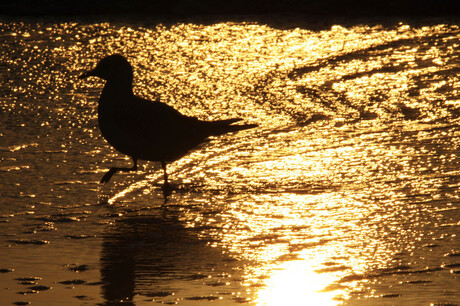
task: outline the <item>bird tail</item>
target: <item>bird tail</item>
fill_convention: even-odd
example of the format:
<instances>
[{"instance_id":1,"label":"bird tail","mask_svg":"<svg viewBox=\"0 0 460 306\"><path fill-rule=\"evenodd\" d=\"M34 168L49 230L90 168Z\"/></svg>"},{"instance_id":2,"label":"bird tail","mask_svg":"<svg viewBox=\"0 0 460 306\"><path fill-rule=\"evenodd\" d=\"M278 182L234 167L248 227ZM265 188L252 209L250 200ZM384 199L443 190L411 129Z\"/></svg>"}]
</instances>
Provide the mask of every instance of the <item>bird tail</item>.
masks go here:
<instances>
[{"instance_id":1,"label":"bird tail","mask_svg":"<svg viewBox=\"0 0 460 306\"><path fill-rule=\"evenodd\" d=\"M212 124L214 132L213 135L215 136L220 135L231 132L234 132L247 129L253 128L259 126L256 124L245 124L231 125L234 123L243 120L239 118L234 118L236 119L229 119L210 122L210 124Z\"/></svg>"}]
</instances>

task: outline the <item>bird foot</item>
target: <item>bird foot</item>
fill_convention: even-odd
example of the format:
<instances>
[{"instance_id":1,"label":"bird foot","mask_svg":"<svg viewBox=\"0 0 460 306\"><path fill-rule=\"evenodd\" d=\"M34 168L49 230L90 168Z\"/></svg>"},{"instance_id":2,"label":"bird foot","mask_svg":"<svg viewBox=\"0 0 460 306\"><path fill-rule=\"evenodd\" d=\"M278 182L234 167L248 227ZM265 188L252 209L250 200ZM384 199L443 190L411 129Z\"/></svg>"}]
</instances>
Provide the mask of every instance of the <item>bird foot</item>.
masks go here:
<instances>
[{"instance_id":1,"label":"bird foot","mask_svg":"<svg viewBox=\"0 0 460 306\"><path fill-rule=\"evenodd\" d=\"M111 168L107 173L105 173L100 182L101 184L104 183L108 183L113 175L115 174L116 170L113 169L115 168Z\"/></svg>"}]
</instances>

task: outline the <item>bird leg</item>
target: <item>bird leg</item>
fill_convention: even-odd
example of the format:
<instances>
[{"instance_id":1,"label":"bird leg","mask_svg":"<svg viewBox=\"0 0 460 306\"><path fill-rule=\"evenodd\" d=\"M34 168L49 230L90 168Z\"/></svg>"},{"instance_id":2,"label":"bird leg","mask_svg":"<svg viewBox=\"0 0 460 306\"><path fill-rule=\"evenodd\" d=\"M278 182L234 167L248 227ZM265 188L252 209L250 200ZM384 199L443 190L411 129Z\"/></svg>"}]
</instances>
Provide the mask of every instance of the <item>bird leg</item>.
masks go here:
<instances>
[{"instance_id":1,"label":"bird leg","mask_svg":"<svg viewBox=\"0 0 460 306\"><path fill-rule=\"evenodd\" d=\"M164 161L162 161L161 164L164 174L164 185L167 185L168 184L167 180L168 182L168 177L166 169L166 162Z\"/></svg>"},{"instance_id":2,"label":"bird leg","mask_svg":"<svg viewBox=\"0 0 460 306\"><path fill-rule=\"evenodd\" d=\"M117 172L119 171L121 172L125 172L136 171L137 169L137 158L132 157L133 162L133 166L130 168L113 167L106 173L105 173L100 182L101 183L108 183L113 175Z\"/></svg>"},{"instance_id":3,"label":"bird leg","mask_svg":"<svg viewBox=\"0 0 460 306\"><path fill-rule=\"evenodd\" d=\"M165 198L170 195L171 195L172 191L172 189L169 183L168 182L168 177L166 169L166 163L167 162L163 161L161 163L164 174L164 184L162 188Z\"/></svg>"}]
</instances>

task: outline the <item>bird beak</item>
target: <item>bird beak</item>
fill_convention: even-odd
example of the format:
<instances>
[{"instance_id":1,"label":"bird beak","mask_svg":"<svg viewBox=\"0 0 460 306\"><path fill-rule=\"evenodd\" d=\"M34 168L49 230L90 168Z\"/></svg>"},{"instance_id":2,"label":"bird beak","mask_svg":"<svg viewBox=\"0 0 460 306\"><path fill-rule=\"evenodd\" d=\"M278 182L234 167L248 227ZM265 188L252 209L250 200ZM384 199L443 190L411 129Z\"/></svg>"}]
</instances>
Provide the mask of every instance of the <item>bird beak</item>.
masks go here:
<instances>
[{"instance_id":1,"label":"bird beak","mask_svg":"<svg viewBox=\"0 0 460 306\"><path fill-rule=\"evenodd\" d=\"M78 77L78 79L86 79L88 77L92 76L96 76L95 71L96 70L92 70L85 72Z\"/></svg>"}]
</instances>

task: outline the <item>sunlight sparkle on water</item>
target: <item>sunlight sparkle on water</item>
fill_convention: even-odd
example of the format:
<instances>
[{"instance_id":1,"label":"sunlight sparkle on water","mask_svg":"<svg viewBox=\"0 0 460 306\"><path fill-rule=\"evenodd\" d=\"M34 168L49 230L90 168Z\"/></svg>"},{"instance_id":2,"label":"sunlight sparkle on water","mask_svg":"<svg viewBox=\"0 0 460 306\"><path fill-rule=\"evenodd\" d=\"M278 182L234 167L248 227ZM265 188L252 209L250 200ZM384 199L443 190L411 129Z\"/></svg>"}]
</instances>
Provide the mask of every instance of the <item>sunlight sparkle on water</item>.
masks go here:
<instances>
[{"instance_id":1,"label":"sunlight sparkle on water","mask_svg":"<svg viewBox=\"0 0 460 306\"><path fill-rule=\"evenodd\" d=\"M0 224L3 230L4 260L17 270L25 263L47 267L46 281L54 284L59 296L68 297L64 288L54 274L56 257L68 264L90 256L92 278L100 277L105 283L86 292L101 304L128 298L186 305L190 301L228 305L245 302L261 305L336 305L343 301L363 305L382 303L382 297L394 304L408 305L457 298L458 210L460 167L457 151L460 145L458 60L459 26L440 25L417 27L406 24L335 26L318 30L302 28L277 28L255 23L184 24L144 26L109 23L0 23L5 53L1 54L2 83L0 106L2 113L0 183ZM112 166L127 166L131 161L111 148L101 136L97 124L97 101L104 83L99 80L77 81L78 75L112 52L124 54L134 67L134 93L144 98L161 100L185 114L208 120L243 118L243 122L259 124L258 128L216 138L167 167L175 190L166 204L160 193L161 169L156 163L143 163L136 173L117 174L113 183L99 187L100 176ZM115 275L123 268L123 282L129 290L121 295ZM29 245L45 241L52 241L37 252L27 253ZM13 276L2 284L4 288L18 288ZM64 237L93 237L92 244ZM45 294L29 295L32 302ZM12 289L0 292L15 295Z\"/></svg>"},{"instance_id":2,"label":"sunlight sparkle on water","mask_svg":"<svg viewBox=\"0 0 460 306\"><path fill-rule=\"evenodd\" d=\"M320 274L313 271L316 267L310 263L316 262L313 260L306 260L302 261L293 261L282 264L279 266L272 267L272 271L265 283L266 286L257 294L256 305L267 306L292 305L296 305L301 301L306 304L311 305L336 305L340 303L335 298L342 292L339 290L325 290L335 279L327 274Z\"/></svg>"}]
</instances>

